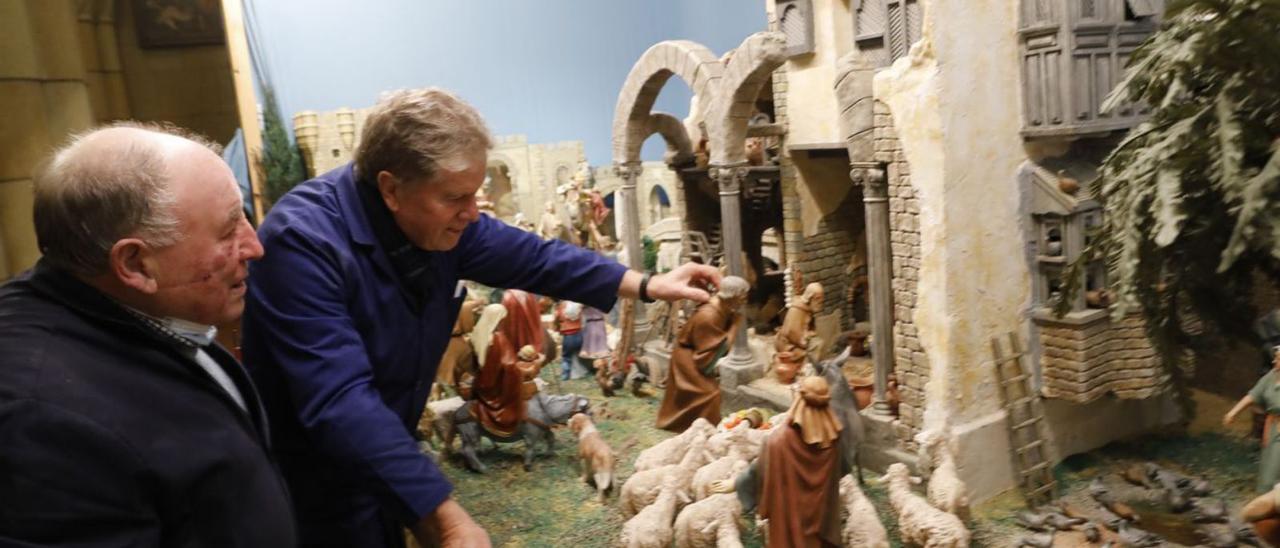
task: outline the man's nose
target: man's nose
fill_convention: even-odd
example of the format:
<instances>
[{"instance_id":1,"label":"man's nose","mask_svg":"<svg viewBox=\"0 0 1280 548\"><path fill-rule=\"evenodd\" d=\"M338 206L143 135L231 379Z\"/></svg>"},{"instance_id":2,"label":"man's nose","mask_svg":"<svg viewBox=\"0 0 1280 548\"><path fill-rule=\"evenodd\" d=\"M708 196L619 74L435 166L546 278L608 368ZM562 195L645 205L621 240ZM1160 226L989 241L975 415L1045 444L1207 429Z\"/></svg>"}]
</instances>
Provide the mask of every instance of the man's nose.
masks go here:
<instances>
[{"instance_id":1,"label":"man's nose","mask_svg":"<svg viewBox=\"0 0 1280 548\"><path fill-rule=\"evenodd\" d=\"M467 222L472 222L478 219L480 214L479 212L477 200L473 194L468 200L466 205L463 210L462 215Z\"/></svg>"},{"instance_id":2,"label":"man's nose","mask_svg":"<svg viewBox=\"0 0 1280 548\"><path fill-rule=\"evenodd\" d=\"M246 219L242 221L242 224L239 230L242 232L242 240L240 246L241 260L246 261L260 259L264 254L264 250L256 234L256 232Z\"/></svg>"}]
</instances>

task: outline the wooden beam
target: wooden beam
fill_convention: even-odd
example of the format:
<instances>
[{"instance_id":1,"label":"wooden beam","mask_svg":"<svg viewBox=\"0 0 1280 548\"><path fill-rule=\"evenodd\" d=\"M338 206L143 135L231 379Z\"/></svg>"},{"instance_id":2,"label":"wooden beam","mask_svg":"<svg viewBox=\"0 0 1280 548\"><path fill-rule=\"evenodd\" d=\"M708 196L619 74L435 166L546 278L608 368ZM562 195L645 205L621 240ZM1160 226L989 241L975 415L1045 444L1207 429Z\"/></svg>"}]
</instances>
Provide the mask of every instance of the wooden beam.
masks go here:
<instances>
[{"instance_id":1,"label":"wooden beam","mask_svg":"<svg viewBox=\"0 0 1280 548\"><path fill-rule=\"evenodd\" d=\"M242 0L221 0L226 34L226 39L236 98L238 116L244 139L250 179L250 188L254 209L255 225L261 223L264 213L261 189L265 186L265 178L260 160L262 148L262 132L259 123L257 100L253 77L253 68L246 35L243 14Z\"/></svg>"}]
</instances>

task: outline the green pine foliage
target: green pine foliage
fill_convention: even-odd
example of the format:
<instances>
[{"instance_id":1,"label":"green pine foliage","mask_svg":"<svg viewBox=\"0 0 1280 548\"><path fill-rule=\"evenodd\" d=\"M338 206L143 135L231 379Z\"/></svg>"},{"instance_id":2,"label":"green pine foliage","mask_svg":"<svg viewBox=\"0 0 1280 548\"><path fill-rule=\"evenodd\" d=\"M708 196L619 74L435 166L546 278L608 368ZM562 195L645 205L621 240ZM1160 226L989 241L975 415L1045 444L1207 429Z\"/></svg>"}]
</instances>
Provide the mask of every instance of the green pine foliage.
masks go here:
<instances>
[{"instance_id":1,"label":"green pine foliage","mask_svg":"<svg viewBox=\"0 0 1280 548\"><path fill-rule=\"evenodd\" d=\"M273 88L264 87L264 135L261 161L266 180L264 196L268 203L267 208L305 178L305 170L299 148L289 141L288 132L282 120L278 103Z\"/></svg>"},{"instance_id":2,"label":"green pine foliage","mask_svg":"<svg viewBox=\"0 0 1280 548\"><path fill-rule=\"evenodd\" d=\"M1151 107L1150 119L1133 130L1106 160L1093 192L1105 207L1105 220L1093 249L1088 249L1076 266L1100 254L1107 262L1118 316L1138 310L1146 320L1153 341L1169 357L1198 347L1210 334L1249 339L1251 322L1259 315L1252 303L1255 281L1280 282L1280 0L1172 0L1163 27L1135 52L1124 79L1103 107L1140 102Z\"/></svg>"},{"instance_id":3,"label":"green pine foliage","mask_svg":"<svg viewBox=\"0 0 1280 548\"><path fill-rule=\"evenodd\" d=\"M642 236L643 258L644 268L646 272L656 272L658 255L658 246L650 236Z\"/></svg>"}]
</instances>

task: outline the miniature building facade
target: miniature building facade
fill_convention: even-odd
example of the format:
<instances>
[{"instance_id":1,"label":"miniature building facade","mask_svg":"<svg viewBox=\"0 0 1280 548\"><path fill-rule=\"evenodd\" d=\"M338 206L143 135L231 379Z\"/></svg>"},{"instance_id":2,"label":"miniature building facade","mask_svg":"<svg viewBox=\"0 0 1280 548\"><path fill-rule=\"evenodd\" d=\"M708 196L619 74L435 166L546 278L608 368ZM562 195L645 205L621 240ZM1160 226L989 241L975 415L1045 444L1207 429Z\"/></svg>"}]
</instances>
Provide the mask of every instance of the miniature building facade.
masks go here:
<instances>
[{"instance_id":1,"label":"miniature building facade","mask_svg":"<svg viewBox=\"0 0 1280 548\"><path fill-rule=\"evenodd\" d=\"M858 51L862 52L876 67L883 67L906 55L911 45L920 40L923 15L920 0L854 0L854 11L855 43Z\"/></svg>"},{"instance_id":2,"label":"miniature building facade","mask_svg":"<svg viewBox=\"0 0 1280 548\"><path fill-rule=\"evenodd\" d=\"M1118 82L1133 50L1157 28L1158 14L1163 13L1163 0L1021 0L1019 35L1023 77L1024 135L1028 137L1069 136L1104 133L1133 127L1146 110L1131 104L1120 104L1110 111L1102 110L1103 101Z\"/></svg>"},{"instance_id":3,"label":"miniature building facade","mask_svg":"<svg viewBox=\"0 0 1280 548\"><path fill-rule=\"evenodd\" d=\"M784 127L779 165L783 221L782 263L812 280L869 278L869 309L889 304L888 330L872 325L873 339L887 340L887 364L876 363L877 385L896 377L897 412L864 411L869 438L886 447L867 449L869 467L914 453L917 433L947 425L955 432L961 467L977 501L1016 484L1016 474L991 454L1012 450L1005 413L995 385L992 339L1014 336L1026 343L1025 362L1044 400L1052 454L1058 459L1172 421L1167 374L1137 318L1112 319L1107 308L1105 264L1097 260L1081 269L1067 314L1059 318L1052 309L1067 294L1061 277L1090 244L1091 228L1102 223L1102 208L1087 192L1102 160L1126 130L1141 122L1143 111L1134 105L1119 105L1110 113L1101 108L1133 49L1155 29L1162 2L1143 0L981 0L978 4L920 0L812 0L814 51L790 58L772 75L776 123ZM859 230L844 235L833 225L836 218L852 218L857 210ZM771 25L780 25L787 2L770 2ZM888 272L888 283L875 283L877 266ZM827 285L828 308L841 297ZM887 258L876 259L876 247L884 245ZM836 256L849 262L832 269ZM1109 428L1082 428L1085 422Z\"/></svg>"}]
</instances>

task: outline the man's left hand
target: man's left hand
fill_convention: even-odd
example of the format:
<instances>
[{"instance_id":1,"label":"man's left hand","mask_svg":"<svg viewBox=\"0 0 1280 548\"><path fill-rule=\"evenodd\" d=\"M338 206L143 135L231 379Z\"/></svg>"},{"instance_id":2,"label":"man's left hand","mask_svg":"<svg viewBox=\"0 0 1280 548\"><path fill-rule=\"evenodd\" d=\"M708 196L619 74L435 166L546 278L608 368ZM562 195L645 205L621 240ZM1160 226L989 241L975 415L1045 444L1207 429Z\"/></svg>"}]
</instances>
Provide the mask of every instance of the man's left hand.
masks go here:
<instances>
[{"instance_id":1,"label":"man's left hand","mask_svg":"<svg viewBox=\"0 0 1280 548\"><path fill-rule=\"evenodd\" d=\"M652 276L647 287L647 292L650 297L657 300L674 301L681 299L687 299L702 303L706 302L710 299L712 290L720 285L722 276L719 270L713 267L696 263L686 263L667 273Z\"/></svg>"}]
</instances>

